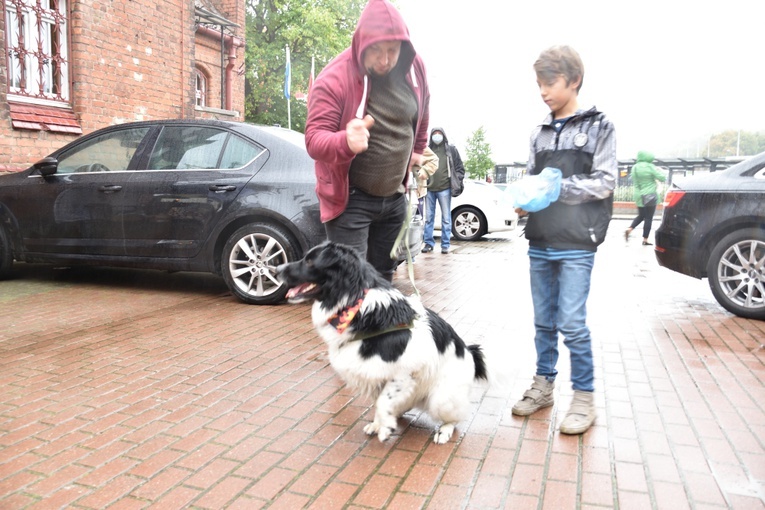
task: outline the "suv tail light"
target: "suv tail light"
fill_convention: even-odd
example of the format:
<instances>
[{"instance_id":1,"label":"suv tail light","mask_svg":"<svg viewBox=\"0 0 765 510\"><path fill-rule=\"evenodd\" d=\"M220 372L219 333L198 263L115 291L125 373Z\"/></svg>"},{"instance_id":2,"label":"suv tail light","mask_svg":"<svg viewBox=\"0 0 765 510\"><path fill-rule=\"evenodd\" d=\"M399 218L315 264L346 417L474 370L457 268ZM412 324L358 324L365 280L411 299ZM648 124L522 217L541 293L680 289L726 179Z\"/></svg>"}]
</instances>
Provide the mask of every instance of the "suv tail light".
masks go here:
<instances>
[{"instance_id":1,"label":"suv tail light","mask_svg":"<svg viewBox=\"0 0 765 510\"><path fill-rule=\"evenodd\" d=\"M685 194L685 191L675 190L669 190L665 195L663 204L665 209L670 208L674 206L682 199Z\"/></svg>"}]
</instances>

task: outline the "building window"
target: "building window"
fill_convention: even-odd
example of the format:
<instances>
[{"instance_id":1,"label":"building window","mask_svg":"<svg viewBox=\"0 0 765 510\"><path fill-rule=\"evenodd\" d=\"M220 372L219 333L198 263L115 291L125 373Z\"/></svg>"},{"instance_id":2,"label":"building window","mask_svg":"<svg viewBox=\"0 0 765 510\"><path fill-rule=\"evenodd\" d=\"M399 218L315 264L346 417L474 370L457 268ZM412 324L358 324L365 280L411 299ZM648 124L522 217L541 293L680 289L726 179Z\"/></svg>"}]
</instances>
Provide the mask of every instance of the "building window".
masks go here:
<instances>
[{"instance_id":1,"label":"building window","mask_svg":"<svg viewBox=\"0 0 765 510\"><path fill-rule=\"evenodd\" d=\"M199 69L195 69L195 86L196 106L201 107L206 107L207 84L207 80L205 76Z\"/></svg>"},{"instance_id":2,"label":"building window","mask_svg":"<svg viewBox=\"0 0 765 510\"><path fill-rule=\"evenodd\" d=\"M61 102L69 102L69 72L66 0L5 0L6 20L6 46L8 58L8 73L9 95L20 97Z\"/></svg>"}]
</instances>

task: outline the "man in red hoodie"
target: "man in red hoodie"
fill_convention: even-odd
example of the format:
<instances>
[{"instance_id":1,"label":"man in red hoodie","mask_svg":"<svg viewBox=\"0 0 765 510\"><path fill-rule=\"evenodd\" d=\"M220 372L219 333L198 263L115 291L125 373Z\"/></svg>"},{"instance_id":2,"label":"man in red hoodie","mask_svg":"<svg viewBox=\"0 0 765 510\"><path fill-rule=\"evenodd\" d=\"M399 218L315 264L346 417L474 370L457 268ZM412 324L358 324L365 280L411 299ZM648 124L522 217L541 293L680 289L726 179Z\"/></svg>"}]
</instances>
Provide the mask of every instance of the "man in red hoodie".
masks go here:
<instances>
[{"instance_id":1,"label":"man in red hoodie","mask_svg":"<svg viewBox=\"0 0 765 510\"><path fill-rule=\"evenodd\" d=\"M424 65L410 41L408 29L399 11L387 0L370 0L362 13L353 36L352 45L331 61L316 78L311 91L305 134L307 152L314 159L321 216L329 239L356 248L387 280L391 280L397 263L389 255L406 217L406 185L411 166L419 163L428 141L429 93Z\"/></svg>"}]
</instances>

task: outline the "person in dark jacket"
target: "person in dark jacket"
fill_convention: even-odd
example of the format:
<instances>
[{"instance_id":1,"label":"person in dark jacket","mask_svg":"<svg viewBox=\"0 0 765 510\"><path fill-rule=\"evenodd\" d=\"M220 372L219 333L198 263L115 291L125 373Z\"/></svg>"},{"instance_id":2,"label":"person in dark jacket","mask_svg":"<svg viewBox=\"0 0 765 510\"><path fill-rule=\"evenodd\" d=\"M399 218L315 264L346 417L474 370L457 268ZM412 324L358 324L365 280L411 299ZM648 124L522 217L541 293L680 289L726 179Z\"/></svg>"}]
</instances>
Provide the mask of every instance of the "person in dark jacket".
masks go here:
<instances>
[{"instance_id":1,"label":"person in dark jacket","mask_svg":"<svg viewBox=\"0 0 765 510\"><path fill-rule=\"evenodd\" d=\"M654 156L652 153L645 151L639 151L637 155L636 162L631 171L631 177L634 189L634 199L638 210L638 214L633 220L630 226L625 230L625 240L629 241L629 237L632 231L643 222L643 246L650 245L649 237L652 226L652 222L656 209L657 201L651 204L644 203L644 197L653 194L658 201L657 186L657 181L666 182L666 176L653 164Z\"/></svg>"},{"instance_id":2,"label":"person in dark jacket","mask_svg":"<svg viewBox=\"0 0 765 510\"><path fill-rule=\"evenodd\" d=\"M439 127L431 130L429 147L438 158L438 168L428 181L428 192L426 198L426 220L424 232L424 245L422 249L423 253L433 252L435 241L433 233L435 221L436 203L439 205L441 213L441 254L449 254L452 224L451 223L452 173L456 174L457 179L460 183L464 177L465 170L457 148L449 143L444 130Z\"/></svg>"},{"instance_id":3,"label":"person in dark jacket","mask_svg":"<svg viewBox=\"0 0 765 510\"><path fill-rule=\"evenodd\" d=\"M424 64L411 43L408 29L399 11L388 0L370 0L362 12L352 39L352 45L331 61L318 75L312 87L306 123L305 140L308 154L314 159L321 219L330 240L354 247L386 278L391 281L397 262L389 256L407 213L406 189L409 173L414 163L419 164L428 140L429 102L430 97Z\"/></svg>"},{"instance_id":4,"label":"person in dark jacket","mask_svg":"<svg viewBox=\"0 0 765 510\"><path fill-rule=\"evenodd\" d=\"M527 170L528 175L538 174L546 167L558 168L563 172L559 199L538 212L529 213L525 234L529 243L530 276L535 328L535 343L537 354L536 373L532 385L512 409L513 414L525 416L554 404L553 392L558 356L558 336L560 331L570 352L571 376L574 395L566 416L559 427L564 434L583 434L595 421L594 390L594 368L590 332L586 323L586 305L596 250L605 238L613 207L613 195L618 173L614 128L610 121L597 109L579 109L578 94L582 84L584 69L580 56L569 46L556 46L543 51L534 66L542 98L551 111L543 123L532 132Z\"/></svg>"}]
</instances>

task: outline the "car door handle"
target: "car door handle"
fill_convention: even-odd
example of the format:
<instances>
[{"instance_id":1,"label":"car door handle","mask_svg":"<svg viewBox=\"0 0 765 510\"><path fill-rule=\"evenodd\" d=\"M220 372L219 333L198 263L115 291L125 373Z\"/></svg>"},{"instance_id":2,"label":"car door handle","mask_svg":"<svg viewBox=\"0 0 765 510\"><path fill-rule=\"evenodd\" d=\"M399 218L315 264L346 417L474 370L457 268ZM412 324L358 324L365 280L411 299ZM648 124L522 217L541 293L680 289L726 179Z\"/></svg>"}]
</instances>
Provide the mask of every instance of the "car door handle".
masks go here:
<instances>
[{"instance_id":1,"label":"car door handle","mask_svg":"<svg viewBox=\"0 0 765 510\"><path fill-rule=\"evenodd\" d=\"M209 188L210 191L217 193L227 192L236 190L236 186L232 185L211 185Z\"/></svg>"},{"instance_id":2,"label":"car door handle","mask_svg":"<svg viewBox=\"0 0 765 510\"><path fill-rule=\"evenodd\" d=\"M103 185L98 188L99 191L106 193L113 193L121 190L123 186L117 185Z\"/></svg>"}]
</instances>

